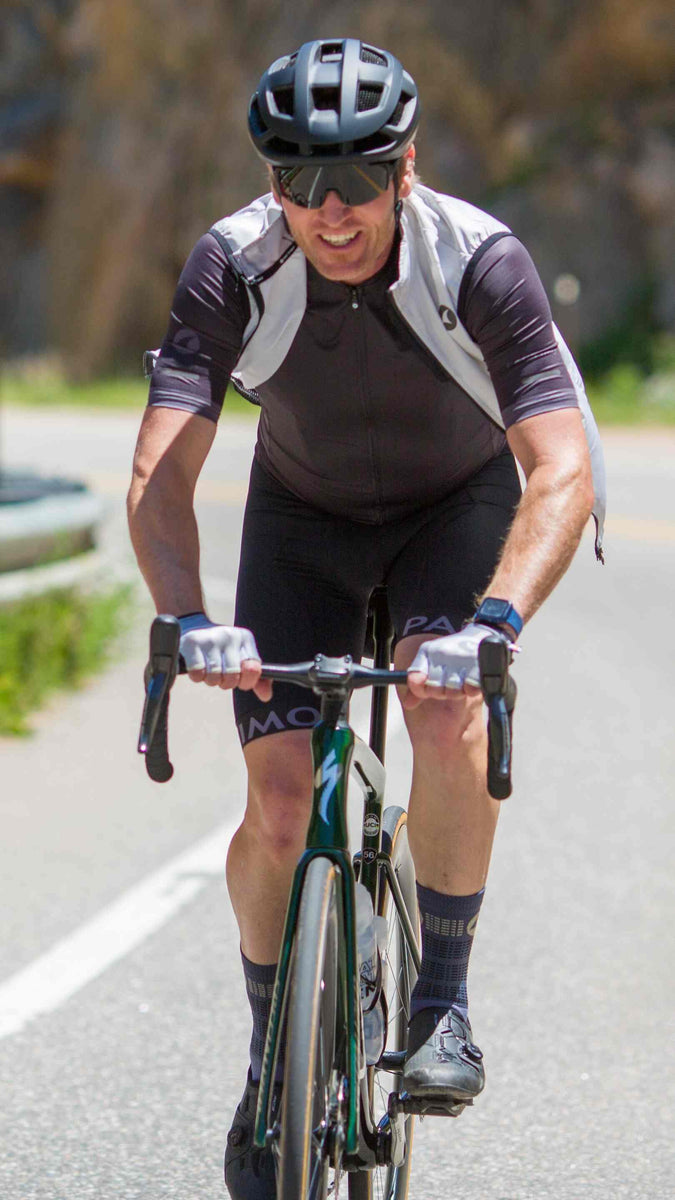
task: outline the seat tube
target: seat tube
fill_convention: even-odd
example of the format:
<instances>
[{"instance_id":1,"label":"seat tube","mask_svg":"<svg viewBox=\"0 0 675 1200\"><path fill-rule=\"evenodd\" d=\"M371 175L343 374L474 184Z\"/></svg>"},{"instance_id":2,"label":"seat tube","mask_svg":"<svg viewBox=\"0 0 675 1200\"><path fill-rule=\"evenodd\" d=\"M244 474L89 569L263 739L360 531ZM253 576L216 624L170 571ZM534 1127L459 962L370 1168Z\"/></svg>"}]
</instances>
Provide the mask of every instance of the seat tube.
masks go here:
<instances>
[{"instance_id":1,"label":"seat tube","mask_svg":"<svg viewBox=\"0 0 675 1200\"><path fill-rule=\"evenodd\" d=\"M389 669L391 661L391 652L394 630L389 612L385 587L380 587L373 591L370 602L372 614L372 632L374 648L374 666L379 669ZM383 764L386 741L386 731L389 691L387 687L374 687L372 691L370 732L370 746Z\"/></svg>"}]
</instances>

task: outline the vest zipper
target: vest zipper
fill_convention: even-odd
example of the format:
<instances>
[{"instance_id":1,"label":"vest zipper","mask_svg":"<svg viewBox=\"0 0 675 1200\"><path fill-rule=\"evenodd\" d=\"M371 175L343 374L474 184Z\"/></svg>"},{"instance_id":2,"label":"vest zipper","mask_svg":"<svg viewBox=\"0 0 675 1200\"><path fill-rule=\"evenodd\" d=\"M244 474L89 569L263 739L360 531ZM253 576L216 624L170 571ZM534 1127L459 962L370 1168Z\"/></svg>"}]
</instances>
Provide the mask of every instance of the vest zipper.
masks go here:
<instances>
[{"instance_id":1,"label":"vest zipper","mask_svg":"<svg viewBox=\"0 0 675 1200\"><path fill-rule=\"evenodd\" d=\"M373 419L368 397L368 389L367 366L368 361L367 342L364 320L364 312L359 312L358 321L358 332L355 345L357 359L358 377L360 381L360 396L366 418L368 434L368 445L371 463L374 495L374 507L377 512L377 523L382 524L382 489L373 429ZM352 309L361 310L362 289L357 286L350 286L351 302Z\"/></svg>"}]
</instances>

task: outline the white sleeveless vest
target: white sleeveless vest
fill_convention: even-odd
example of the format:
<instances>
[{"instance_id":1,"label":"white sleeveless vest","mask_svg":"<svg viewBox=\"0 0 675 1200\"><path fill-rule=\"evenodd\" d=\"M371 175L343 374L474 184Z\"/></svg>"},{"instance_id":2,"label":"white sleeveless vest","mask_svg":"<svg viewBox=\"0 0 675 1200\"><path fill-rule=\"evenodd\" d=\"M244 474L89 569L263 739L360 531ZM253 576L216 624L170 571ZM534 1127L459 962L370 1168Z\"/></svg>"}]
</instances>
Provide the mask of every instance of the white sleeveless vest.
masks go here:
<instances>
[{"instance_id":1,"label":"white sleeveless vest","mask_svg":"<svg viewBox=\"0 0 675 1200\"><path fill-rule=\"evenodd\" d=\"M476 250L492 235L511 232L506 225L464 201L445 196L419 184L402 204L399 277L390 288L392 298L405 322L451 376L495 423L504 428L498 400L481 352L457 318L458 297L463 275ZM251 205L218 222L212 229L227 254L230 264L248 289L252 314L245 332L241 353L231 379L243 391L254 389L274 375L288 354L306 309L306 260L288 232L281 207L271 193L254 201ZM606 499L604 458L597 428L577 365L556 326L554 332L577 396L590 453L595 494L596 554L601 558Z\"/></svg>"}]
</instances>

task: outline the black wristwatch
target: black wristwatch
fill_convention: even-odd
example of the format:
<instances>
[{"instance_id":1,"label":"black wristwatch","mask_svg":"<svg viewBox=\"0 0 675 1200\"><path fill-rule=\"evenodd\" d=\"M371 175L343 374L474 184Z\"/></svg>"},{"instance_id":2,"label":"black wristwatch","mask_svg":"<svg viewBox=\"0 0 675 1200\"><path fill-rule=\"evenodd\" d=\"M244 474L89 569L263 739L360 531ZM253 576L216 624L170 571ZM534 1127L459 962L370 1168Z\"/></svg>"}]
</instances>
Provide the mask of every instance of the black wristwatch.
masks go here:
<instances>
[{"instance_id":1,"label":"black wristwatch","mask_svg":"<svg viewBox=\"0 0 675 1200\"><path fill-rule=\"evenodd\" d=\"M508 600L490 597L486 597L481 602L472 619L472 623L480 623L497 629L504 633L503 625L508 625L514 632L517 639L523 627L523 620L518 612Z\"/></svg>"}]
</instances>

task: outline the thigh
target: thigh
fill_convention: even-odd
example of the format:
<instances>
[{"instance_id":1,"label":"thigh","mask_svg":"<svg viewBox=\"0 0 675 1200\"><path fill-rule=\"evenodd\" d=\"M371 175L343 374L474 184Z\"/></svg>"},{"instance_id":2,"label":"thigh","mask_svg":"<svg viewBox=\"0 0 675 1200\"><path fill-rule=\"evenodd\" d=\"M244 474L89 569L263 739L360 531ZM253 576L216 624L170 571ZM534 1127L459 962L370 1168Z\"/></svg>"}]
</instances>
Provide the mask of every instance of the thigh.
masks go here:
<instances>
[{"instance_id":1,"label":"thigh","mask_svg":"<svg viewBox=\"0 0 675 1200\"><path fill-rule=\"evenodd\" d=\"M407 541L391 565L386 579L390 608L398 641L418 634L441 635L458 631L475 610L477 597L484 591L495 569L502 546L512 522L521 491L514 459L510 452L504 452L484 466L466 485L420 516Z\"/></svg>"},{"instance_id":2,"label":"thigh","mask_svg":"<svg viewBox=\"0 0 675 1200\"><path fill-rule=\"evenodd\" d=\"M368 599L379 569L374 554L367 551L373 535L367 527L320 512L297 499L254 463L243 531L235 616L236 624L253 630L263 662L286 662L310 660L319 652L337 656L348 654L360 659L364 642ZM234 691L237 726L242 744L282 730L312 728L319 716L317 700L311 692L295 686L275 683L273 699L268 705L260 702L252 692Z\"/></svg>"}]
</instances>

